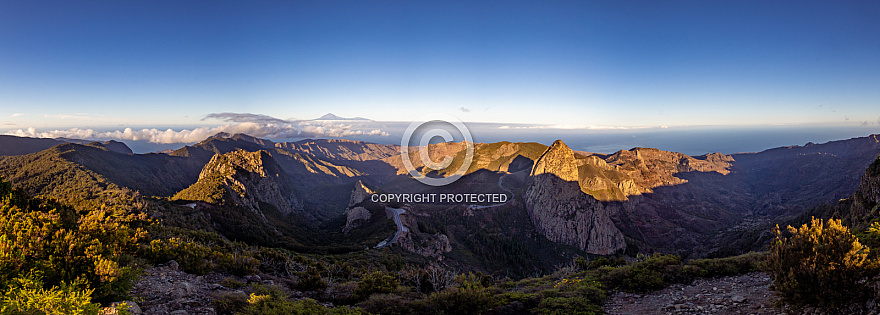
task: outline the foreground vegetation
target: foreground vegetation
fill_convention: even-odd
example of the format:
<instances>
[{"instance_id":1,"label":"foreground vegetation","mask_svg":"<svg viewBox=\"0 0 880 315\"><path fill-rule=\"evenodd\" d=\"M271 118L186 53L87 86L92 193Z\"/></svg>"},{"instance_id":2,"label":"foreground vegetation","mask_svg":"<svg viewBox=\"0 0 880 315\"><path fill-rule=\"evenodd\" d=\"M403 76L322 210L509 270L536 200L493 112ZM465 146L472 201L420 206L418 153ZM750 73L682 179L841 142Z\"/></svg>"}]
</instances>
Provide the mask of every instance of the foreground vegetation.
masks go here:
<instances>
[{"instance_id":1,"label":"foreground vegetation","mask_svg":"<svg viewBox=\"0 0 880 315\"><path fill-rule=\"evenodd\" d=\"M29 313L40 311L48 313L79 313L95 310L97 306L92 301L104 302L116 300L127 294L138 269L135 257L140 243L146 239L146 218L142 215L131 214L114 207L103 207L90 211L80 211L51 200L33 199L20 190L14 189L6 182L0 182L0 290L3 294L0 305L0 313L20 312Z\"/></svg>"},{"instance_id":2,"label":"foreground vegetation","mask_svg":"<svg viewBox=\"0 0 880 315\"><path fill-rule=\"evenodd\" d=\"M873 289L878 283L874 277L880 273L880 257L865 244L837 219L814 219L798 228L790 226L783 230L777 227L775 231L776 239L771 246L765 269L773 277L775 289L786 302L796 305L812 305L830 309L836 309L850 303L858 303L874 297L875 293ZM874 222L870 229L859 233L863 239L875 246L880 238L880 222Z\"/></svg>"}]
</instances>

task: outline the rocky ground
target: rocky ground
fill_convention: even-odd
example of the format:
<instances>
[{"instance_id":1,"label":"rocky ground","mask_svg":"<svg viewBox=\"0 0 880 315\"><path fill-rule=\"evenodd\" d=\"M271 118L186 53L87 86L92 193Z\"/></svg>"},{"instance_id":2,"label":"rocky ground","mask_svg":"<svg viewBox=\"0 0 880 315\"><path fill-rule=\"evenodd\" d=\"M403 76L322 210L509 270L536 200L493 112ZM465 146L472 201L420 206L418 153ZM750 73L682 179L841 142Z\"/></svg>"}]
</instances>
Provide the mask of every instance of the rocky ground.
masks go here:
<instances>
[{"instance_id":1,"label":"rocky ground","mask_svg":"<svg viewBox=\"0 0 880 315\"><path fill-rule=\"evenodd\" d=\"M264 284L273 284L272 280L263 280L259 276L233 277L228 275L212 274L201 276L186 273L181 270L176 262L172 261L166 264L146 269L144 274L131 291L134 301L127 301L127 304L134 306L129 310L129 314L184 315L196 314L211 315L217 314L211 302L212 297L226 293L246 295L244 291L220 285L231 278L242 284L258 282Z\"/></svg>"},{"instance_id":2,"label":"rocky ground","mask_svg":"<svg viewBox=\"0 0 880 315\"><path fill-rule=\"evenodd\" d=\"M662 290L644 294L635 294L620 292L612 294L605 306L606 312L610 314L794 314L789 309L776 307L776 298L768 288L773 282L767 274L758 272L737 276L706 279L698 279L689 284L674 284Z\"/></svg>"}]
</instances>

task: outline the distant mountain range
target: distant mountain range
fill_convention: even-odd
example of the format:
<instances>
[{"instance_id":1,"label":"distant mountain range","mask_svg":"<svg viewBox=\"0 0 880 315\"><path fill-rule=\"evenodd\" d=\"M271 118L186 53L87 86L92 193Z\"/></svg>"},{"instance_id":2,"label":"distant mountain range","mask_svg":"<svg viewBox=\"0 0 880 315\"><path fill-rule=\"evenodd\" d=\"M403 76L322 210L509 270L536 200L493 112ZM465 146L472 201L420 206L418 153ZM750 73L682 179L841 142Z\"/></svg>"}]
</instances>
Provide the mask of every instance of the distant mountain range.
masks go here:
<instances>
[{"instance_id":1,"label":"distant mountain range","mask_svg":"<svg viewBox=\"0 0 880 315\"><path fill-rule=\"evenodd\" d=\"M109 150L120 153L127 154L133 154L132 150L122 142L111 140L104 142L74 139L60 138L53 139L45 138L37 138L21 137L6 135L0 135L0 156L22 155L26 154L35 153L63 143L74 143L101 147L105 147Z\"/></svg>"},{"instance_id":2,"label":"distant mountain range","mask_svg":"<svg viewBox=\"0 0 880 315\"><path fill-rule=\"evenodd\" d=\"M419 184L406 173L399 146L347 140L307 140L277 143L243 134L220 134L168 153L132 154L126 145L117 141L75 143L59 140L0 136L0 176L32 194L48 196L79 206L95 206L115 200L108 196L119 194L144 201L155 217L179 224L196 224L231 237L304 250L318 246L344 251L371 246L390 236L395 224L385 218L385 206L407 208L401 220L406 229L397 241L408 251L429 257L447 257L450 261L490 269L494 265L516 265L523 270L558 263L572 250L592 254L671 252L696 256L735 251L761 245L766 222L799 216L815 206L851 196L863 179L865 171L880 154L880 139L877 135L825 143L776 148L757 153L689 155L650 148L636 148L605 155L573 151L560 140L549 146L537 143L476 143L473 163L462 179L448 186L434 187ZM511 201L501 205L375 203L358 198L366 191L381 193L502 193L510 195ZM462 143L439 143L428 146L429 155L434 161L445 155L462 158L466 146ZM448 176L460 167L460 158L444 170L430 171L422 165L414 148L404 148L417 170L428 176ZM503 246L503 251L532 252L534 262L508 261L508 255L486 252L492 246ZM729 237L755 232L755 236L734 249ZM329 114L321 119L340 118Z\"/></svg>"},{"instance_id":3,"label":"distant mountain range","mask_svg":"<svg viewBox=\"0 0 880 315\"><path fill-rule=\"evenodd\" d=\"M331 113L329 113L313 120L370 120L362 117L346 118L335 115Z\"/></svg>"}]
</instances>

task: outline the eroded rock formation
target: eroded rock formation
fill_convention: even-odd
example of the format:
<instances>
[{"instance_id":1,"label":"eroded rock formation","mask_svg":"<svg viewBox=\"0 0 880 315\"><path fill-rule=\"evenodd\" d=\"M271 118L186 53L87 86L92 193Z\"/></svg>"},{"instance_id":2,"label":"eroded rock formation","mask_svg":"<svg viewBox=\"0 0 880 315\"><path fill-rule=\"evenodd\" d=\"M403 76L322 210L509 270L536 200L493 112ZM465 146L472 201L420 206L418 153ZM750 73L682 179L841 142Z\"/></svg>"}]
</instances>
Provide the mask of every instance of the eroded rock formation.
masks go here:
<instances>
[{"instance_id":1,"label":"eroded rock formation","mask_svg":"<svg viewBox=\"0 0 880 315\"><path fill-rule=\"evenodd\" d=\"M594 198L582 192L579 183L579 174L574 152L558 139L536 162L531 174L531 182L525 195L527 209L532 222L540 233L552 241L563 243L581 248L590 253L605 255L612 254L626 247L623 235L611 220L608 211Z\"/></svg>"},{"instance_id":2,"label":"eroded rock formation","mask_svg":"<svg viewBox=\"0 0 880 315\"><path fill-rule=\"evenodd\" d=\"M257 214L266 221L265 215L266 207L273 207L282 214L288 214L294 211L302 210L301 201L287 175L278 165L269 153L265 151L248 152L242 149L224 154L217 154L207 163L200 174L197 182L177 195L177 199L199 200L211 203L235 205L245 208Z\"/></svg>"}]
</instances>

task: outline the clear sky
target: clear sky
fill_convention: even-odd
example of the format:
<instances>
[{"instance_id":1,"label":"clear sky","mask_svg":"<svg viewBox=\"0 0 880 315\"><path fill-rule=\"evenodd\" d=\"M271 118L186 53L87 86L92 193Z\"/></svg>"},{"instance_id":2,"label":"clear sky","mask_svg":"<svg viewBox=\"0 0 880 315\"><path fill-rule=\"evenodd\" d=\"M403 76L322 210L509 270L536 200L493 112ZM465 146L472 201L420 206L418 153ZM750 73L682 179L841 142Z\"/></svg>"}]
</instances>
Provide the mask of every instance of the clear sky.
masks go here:
<instances>
[{"instance_id":1,"label":"clear sky","mask_svg":"<svg viewBox=\"0 0 880 315\"><path fill-rule=\"evenodd\" d=\"M37 131L55 128L126 126L199 126L223 122L201 119L212 113L254 113L288 120L316 118L328 112L347 117L359 116L376 120L407 121L426 111L446 113L470 122L616 126L821 124L880 125L880 1L433 1L0 1L0 132L35 127Z\"/></svg>"}]
</instances>

